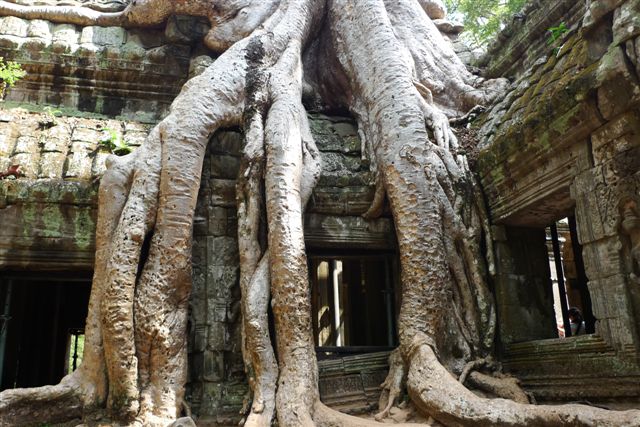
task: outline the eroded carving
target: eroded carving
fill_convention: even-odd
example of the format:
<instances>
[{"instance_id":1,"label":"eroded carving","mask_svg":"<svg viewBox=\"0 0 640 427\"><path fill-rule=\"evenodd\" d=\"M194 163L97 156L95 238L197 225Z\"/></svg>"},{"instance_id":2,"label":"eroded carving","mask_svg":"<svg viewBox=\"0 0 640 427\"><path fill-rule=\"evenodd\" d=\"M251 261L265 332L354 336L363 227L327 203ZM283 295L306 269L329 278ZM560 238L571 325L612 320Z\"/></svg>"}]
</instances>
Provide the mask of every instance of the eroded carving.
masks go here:
<instances>
[{"instance_id":1,"label":"eroded carving","mask_svg":"<svg viewBox=\"0 0 640 427\"><path fill-rule=\"evenodd\" d=\"M633 283L640 284L640 217L636 201L630 200L622 203L621 214L621 227L623 231L628 237L630 241L629 257L630 267L630 272L629 277Z\"/></svg>"}]
</instances>

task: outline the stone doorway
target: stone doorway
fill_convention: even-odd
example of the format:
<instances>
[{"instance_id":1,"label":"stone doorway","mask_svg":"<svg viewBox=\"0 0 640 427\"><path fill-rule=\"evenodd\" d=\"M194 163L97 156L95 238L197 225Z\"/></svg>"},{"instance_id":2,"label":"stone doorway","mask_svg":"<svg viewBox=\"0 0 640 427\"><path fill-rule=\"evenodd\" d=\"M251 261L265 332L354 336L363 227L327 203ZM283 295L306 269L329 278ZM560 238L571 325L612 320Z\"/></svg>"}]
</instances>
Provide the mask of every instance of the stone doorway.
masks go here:
<instances>
[{"instance_id":1,"label":"stone doorway","mask_svg":"<svg viewBox=\"0 0 640 427\"><path fill-rule=\"evenodd\" d=\"M74 360L77 367L81 358L83 334L87 313L91 282L90 276L55 273L25 274L4 274L0 278L0 370L1 380L0 389L23 387L33 387L58 383L69 370L73 370Z\"/></svg>"}]
</instances>

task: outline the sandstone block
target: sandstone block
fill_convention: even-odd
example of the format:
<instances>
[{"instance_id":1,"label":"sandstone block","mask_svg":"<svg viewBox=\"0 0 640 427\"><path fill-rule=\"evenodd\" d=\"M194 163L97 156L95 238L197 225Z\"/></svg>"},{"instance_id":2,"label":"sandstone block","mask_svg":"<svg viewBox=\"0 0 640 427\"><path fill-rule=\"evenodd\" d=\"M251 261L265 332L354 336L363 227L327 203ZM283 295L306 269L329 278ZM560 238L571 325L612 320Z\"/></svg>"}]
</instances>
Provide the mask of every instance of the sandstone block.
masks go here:
<instances>
[{"instance_id":1,"label":"sandstone block","mask_svg":"<svg viewBox=\"0 0 640 427\"><path fill-rule=\"evenodd\" d=\"M52 39L52 33L51 29L52 25L50 22L42 20L31 20L29 24L27 32L27 37L33 37L42 39L48 43L50 43Z\"/></svg>"},{"instance_id":2,"label":"sandstone block","mask_svg":"<svg viewBox=\"0 0 640 427\"><path fill-rule=\"evenodd\" d=\"M119 46L125 43L126 37L126 29L119 27L99 27L92 26L83 28L80 37L80 43L85 44L93 44L97 46Z\"/></svg>"},{"instance_id":3,"label":"sandstone block","mask_svg":"<svg viewBox=\"0 0 640 427\"><path fill-rule=\"evenodd\" d=\"M6 35L10 35L20 37L27 37L28 33L29 25L29 21L19 18L11 16L0 18L0 33Z\"/></svg>"}]
</instances>

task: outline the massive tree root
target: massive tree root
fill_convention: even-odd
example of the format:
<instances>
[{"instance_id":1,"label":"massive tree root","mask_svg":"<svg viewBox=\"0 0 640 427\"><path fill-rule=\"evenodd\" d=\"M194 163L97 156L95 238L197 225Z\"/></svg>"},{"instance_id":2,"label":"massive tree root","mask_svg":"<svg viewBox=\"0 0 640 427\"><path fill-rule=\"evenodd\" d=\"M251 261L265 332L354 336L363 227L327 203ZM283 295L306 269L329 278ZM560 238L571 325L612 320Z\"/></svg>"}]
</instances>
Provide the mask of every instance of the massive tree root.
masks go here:
<instances>
[{"instance_id":1,"label":"massive tree root","mask_svg":"<svg viewBox=\"0 0 640 427\"><path fill-rule=\"evenodd\" d=\"M192 1L136 0L121 13L107 14L52 7L31 8L0 1L0 14L92 25L156 25L175 12L207 17L213 26L205 38L206 46L224 53L201 75L188 82L165 118L136 152L122 159L113 159L101 183L95 271L86 332L86 352L82 366L55 386L3 392L0 396L0 414L7 425L97 417L131 425L167 425L181 415L186 377L186 334L190 276L191 230L204 153L211 134L223 126L243 126L246 143L237 187L243 324L243 353L252 394L244 425L269 426L275 416L281 426L370 426L376 422L339 414L319 402L303 229L303 210L319 175L319 154L311 137L302 98L303 87L328 105L350 109L358 122L359 132L377 175L378 191L367 217L378 215L387 194L396 225L401 260L402 302L399 320L400 348L394 352L378 419L383 417L405 387L415 407L446 425L637 425L639 411L613 412L578 405L530 406L514 382L471 372L471 367L483 365L493 350L495 316L481 244L489 241L487 219L478 188L450 128L448 120L490 100L504 83L497 81L485 82L467 71L441 37L431 19L444 13L437 1L421 0L228 0ZM466 379L514 400L480 398L463 386ZM269 335L268 304L272 304L277 358Z\"/></svg>"}]
</instances>

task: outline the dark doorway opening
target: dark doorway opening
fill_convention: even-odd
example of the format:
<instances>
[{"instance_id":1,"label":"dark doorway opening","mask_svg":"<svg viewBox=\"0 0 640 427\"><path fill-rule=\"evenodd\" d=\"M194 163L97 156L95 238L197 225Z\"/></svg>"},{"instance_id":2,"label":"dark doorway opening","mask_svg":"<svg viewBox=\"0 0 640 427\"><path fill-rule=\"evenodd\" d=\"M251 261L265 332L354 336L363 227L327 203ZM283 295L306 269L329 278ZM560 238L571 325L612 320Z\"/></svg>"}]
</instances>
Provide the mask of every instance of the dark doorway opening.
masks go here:
<instances>
[{"instance_id":1,"label":"dark doorway opening","mask_svg":"<svg viewBox=\"0 0 640 427\"><path fill-rule=\"evenodd\" d=\"M591 334L595 332L595 324L596 320L593 314L592 305L582 253L582 247L578 241L577 226L574 215L551 224L546 230L550 245L550 263L552 267L552 280L554 284L554 303L558 328L558 336L563 337L569 337L573 335Z\"/></svg>"},{"instance_id":2,"label":"dark doorway opening","mask_svg":"<svg viewBox=\"0 0 640 427\"><path fill-rule=\"evenodd\" d=\"M395 316L397 305L395 289L395 258L387 255L355 255L313 256L309 257L309 268L312 291L313 328L314 338L319 355L334 353L362 353L392 349L396 345Z\"/></svg>"},{"instance_id":3,"label":"dark doorway opening","mask_svg":"<svg viewBox=\"0 0 640 427\"><path fill-rule=\"evenodd\" d=\"M1 378L0 389L41 386L58 383L63 376L79 364L84 338L84 330L92 279L86 275L75 276L52 273L44 273L36 275L12 274L3 274L0 280L0 370Z\"/></svg>"}]
</instances>

